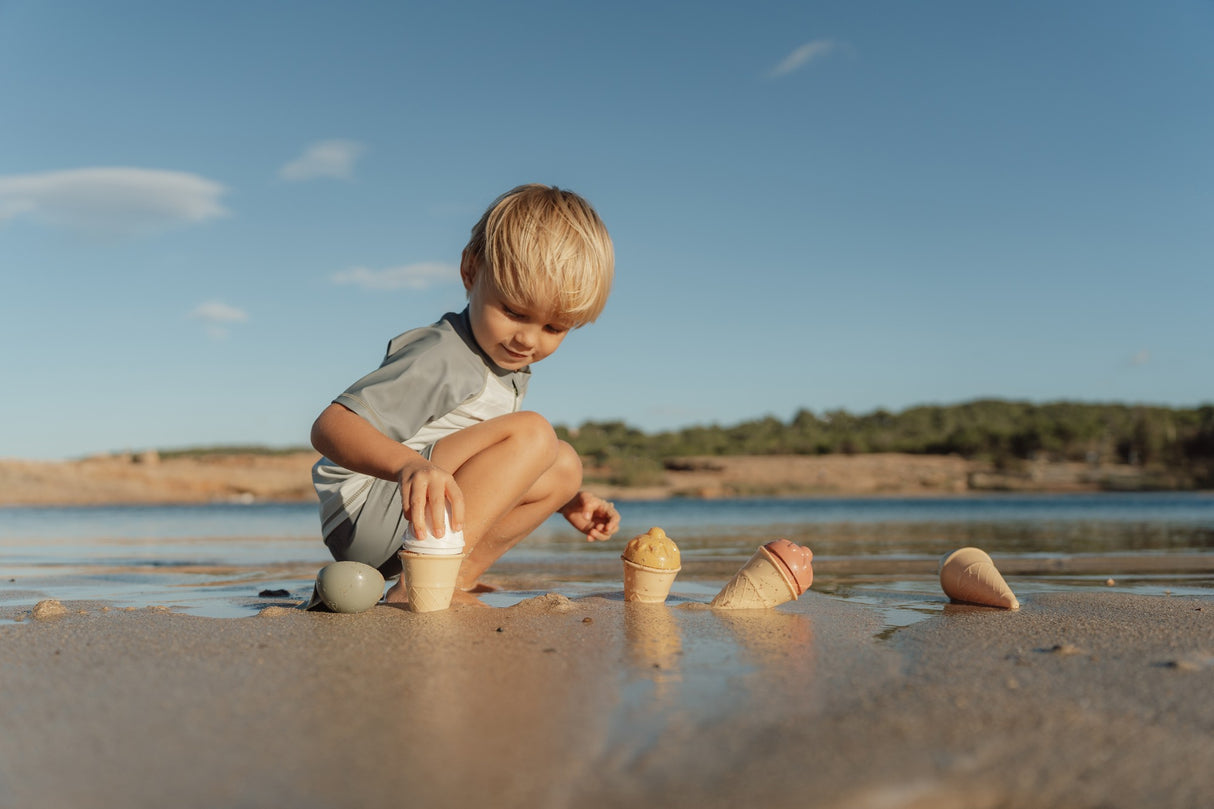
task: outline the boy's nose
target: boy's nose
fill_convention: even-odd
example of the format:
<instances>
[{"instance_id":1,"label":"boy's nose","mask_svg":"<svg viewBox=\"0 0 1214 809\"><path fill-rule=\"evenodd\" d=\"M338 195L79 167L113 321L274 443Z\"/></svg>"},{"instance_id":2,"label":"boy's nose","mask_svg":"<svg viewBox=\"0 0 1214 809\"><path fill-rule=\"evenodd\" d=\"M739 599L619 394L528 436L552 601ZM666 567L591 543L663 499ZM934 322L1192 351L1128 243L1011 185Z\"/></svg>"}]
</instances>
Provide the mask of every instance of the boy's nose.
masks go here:
<instances>
[{"instance_id":1,"label":"boy's nose","mask_svg":"<svg viewBox=\"0 0 1214 809\"><path fill-rule=\"evenodd\" d=\"M536 336L531 329L519 329L515 334L514 339L515 343L526 348L530 348L537 344Z\"/></svg>"}]
</instances>

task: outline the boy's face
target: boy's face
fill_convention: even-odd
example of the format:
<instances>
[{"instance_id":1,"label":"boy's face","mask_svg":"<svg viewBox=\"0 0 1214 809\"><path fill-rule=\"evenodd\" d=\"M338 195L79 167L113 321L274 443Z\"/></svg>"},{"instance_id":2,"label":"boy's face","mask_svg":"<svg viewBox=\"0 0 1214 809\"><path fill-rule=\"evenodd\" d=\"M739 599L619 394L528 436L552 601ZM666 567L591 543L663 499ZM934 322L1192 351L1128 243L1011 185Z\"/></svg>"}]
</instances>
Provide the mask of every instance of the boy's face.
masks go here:
<instances>
[{"instance_id":1,"label":"boy's face","mask_svg":"<svg viewBox=\"0 0 1214 809\"><path fill-rule=\"evenodd\" d=\"M504 301L488 279L477 280L465 273L464 281L469 293L469 313L473 335L481 349L496 364L505 370L516 371L540 361L555 352L570 329L570 325L551 312L537 311Z\"/></svg>"}]
</instances>

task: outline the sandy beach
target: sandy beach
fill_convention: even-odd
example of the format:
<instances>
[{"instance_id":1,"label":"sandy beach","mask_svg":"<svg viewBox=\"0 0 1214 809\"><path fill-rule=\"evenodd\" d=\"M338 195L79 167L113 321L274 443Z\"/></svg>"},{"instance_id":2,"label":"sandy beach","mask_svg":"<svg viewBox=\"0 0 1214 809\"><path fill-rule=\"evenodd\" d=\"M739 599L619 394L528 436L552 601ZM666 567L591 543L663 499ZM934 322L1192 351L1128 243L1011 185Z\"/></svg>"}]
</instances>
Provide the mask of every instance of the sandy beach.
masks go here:
<instances>
[{"instance_id":1,"label":"sandy beach","mask_svg":"<svg viewBox=\"0 0 1214 809\"><path fill-rule=\"evenodd\" d=\"M423 615L381 605L359 615L306 614L296 608L324 559L310 505L247 504L165 509L12 509L7 534L0 611L0 809L433 806L537 809L621 807L841 807L845 809L957 809L1206 807L1214 789L1214 603L1208 496L963 497L731 502L709 497L628 502L629 521L674 526L685 558L673 597L663 606L625 604L620 587L619 542L591 545L559 533L539 535L498 563L485 580L504 589L476 605ZM816 549L814 589L772 610L725 612L705 604L768 533L776 531ZM805 459L800 467L737 463L680 472L729 492L730 480L831 479L879 489L895 480L941 481L901 458ZM164 492L205 498L200 469L222 482L243 459L213 459L209 464L117 460L78 463L81 493ZM948 603L934 576L940 552L968 543L988 544L1023 604L1018 612ZM286 492L308 460L299 456L252 469L245 485Z\"/></svg>"},{"instance_id":2,"label":"sandy beach","mask_svg":"<svg viewBox=\"0 0 1214 809\"><path fill-rule=\"evenodd\" d=\"M63 614L35 617L27 609L0 630L0 807L434 806L563 807L683 806L844 807L1199 807L1214 793L1214 601L1206 598L1149 597L1093 590L1033 595L1015 612L951 604L911 626L890 630L871 607L816 592L771 611L721 612L679 597L662 606L627 605L615 590L575 600L550 593L504 608L459 607L420 616L383 605L359 615L312 614L276 605L248 618L225 620L83 603L65 604Z\"/></svg>"}]
</instances>

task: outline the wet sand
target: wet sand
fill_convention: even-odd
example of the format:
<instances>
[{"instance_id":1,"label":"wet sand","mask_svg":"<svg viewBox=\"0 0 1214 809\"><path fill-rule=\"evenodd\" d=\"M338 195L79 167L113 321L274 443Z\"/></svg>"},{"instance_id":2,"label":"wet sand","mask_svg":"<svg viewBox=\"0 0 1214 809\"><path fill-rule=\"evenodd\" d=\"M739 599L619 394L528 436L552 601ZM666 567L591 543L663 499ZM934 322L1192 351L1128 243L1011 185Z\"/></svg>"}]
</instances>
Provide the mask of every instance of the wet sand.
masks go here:
<instances>
[{"instance_id":1,"label":"wet sand","mask_svg":"<svg viewBox=\"0 0 1214 809\"><path fill-rule=\"evenodd\" d=\"M432 806L553 807L1001 807L1194 807L1207 805L1214 786L1214 600L1088 591L1031 594L1017 613L954 604L911 626L892 630L870 606L816 591L773 611L723 613L680 599L658 607L625 604L615 592L573 600L549 594L506 608L461 607L420 616L382 605L358 616L311 614L274 606L248 618L214 620L150 609L124 611L93 603L65 603L67 612L0 626L0 807Z\"/></svg>"}]
</instances>

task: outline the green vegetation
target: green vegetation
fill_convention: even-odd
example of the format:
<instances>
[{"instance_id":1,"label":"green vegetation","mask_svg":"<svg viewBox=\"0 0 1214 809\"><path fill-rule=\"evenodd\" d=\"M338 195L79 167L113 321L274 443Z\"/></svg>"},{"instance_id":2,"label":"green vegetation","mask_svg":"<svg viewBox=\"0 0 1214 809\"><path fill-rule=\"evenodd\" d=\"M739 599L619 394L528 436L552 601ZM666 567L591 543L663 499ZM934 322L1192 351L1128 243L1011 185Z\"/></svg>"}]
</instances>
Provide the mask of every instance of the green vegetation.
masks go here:
<instances>
[{"instance_id":1,"label":"green vegetation","mask_svg":"<svg viewBox=\"0 0 1214 809\"><path fill-rule=\"evenodd\" d=\"M880 452L959 456L988 462L1002 470L1012 470L1030 460L1075 461L1093 464L1127 464L1152 473L1167 487L1214 488L1214 405L1185 409L1151 406L1065 402L1040 404L999 400L980 400L954 405L913 407L895 414L882 409L858 416L840 409L817 414L802 408L787 423L770 416L729 426L699 425L650 435L621 421L587 422L576 428L556 427L559 436L571 443L589 464L588 477L616 485L643 486L663 483L663 471L676 465L675 459L689 456L854 454ZM242 454L276 455L311 450L307 447L274 448L221 446L159 451L160 458Z\"/></svg>"},{"instance_id":2,"label":"green vegetation","mask_svg":"<svg viewBox=\"0 0 1214 809\"><path fill-rule=\"evenodd\" d=\"M557 428L560 435L571 443L592 466L607 470L604 480L632 486L656 482L669 459L686 456L810 454L892 452L919 454L954 454L970 459L986 460L1003 469L1031 459L1126 464L1176 473L1199 488L1214 487L1214 405L1185 409L1150 406L1064 402L1042 404L997 400L981 400L956 405L914 407L895 414L881 409L861 416L839 410L816 414L803 408L786 423L771 416L730 426L696 426L648 435L622 422L588 422L575 429Z\"/></svg>"}]
</instances>

